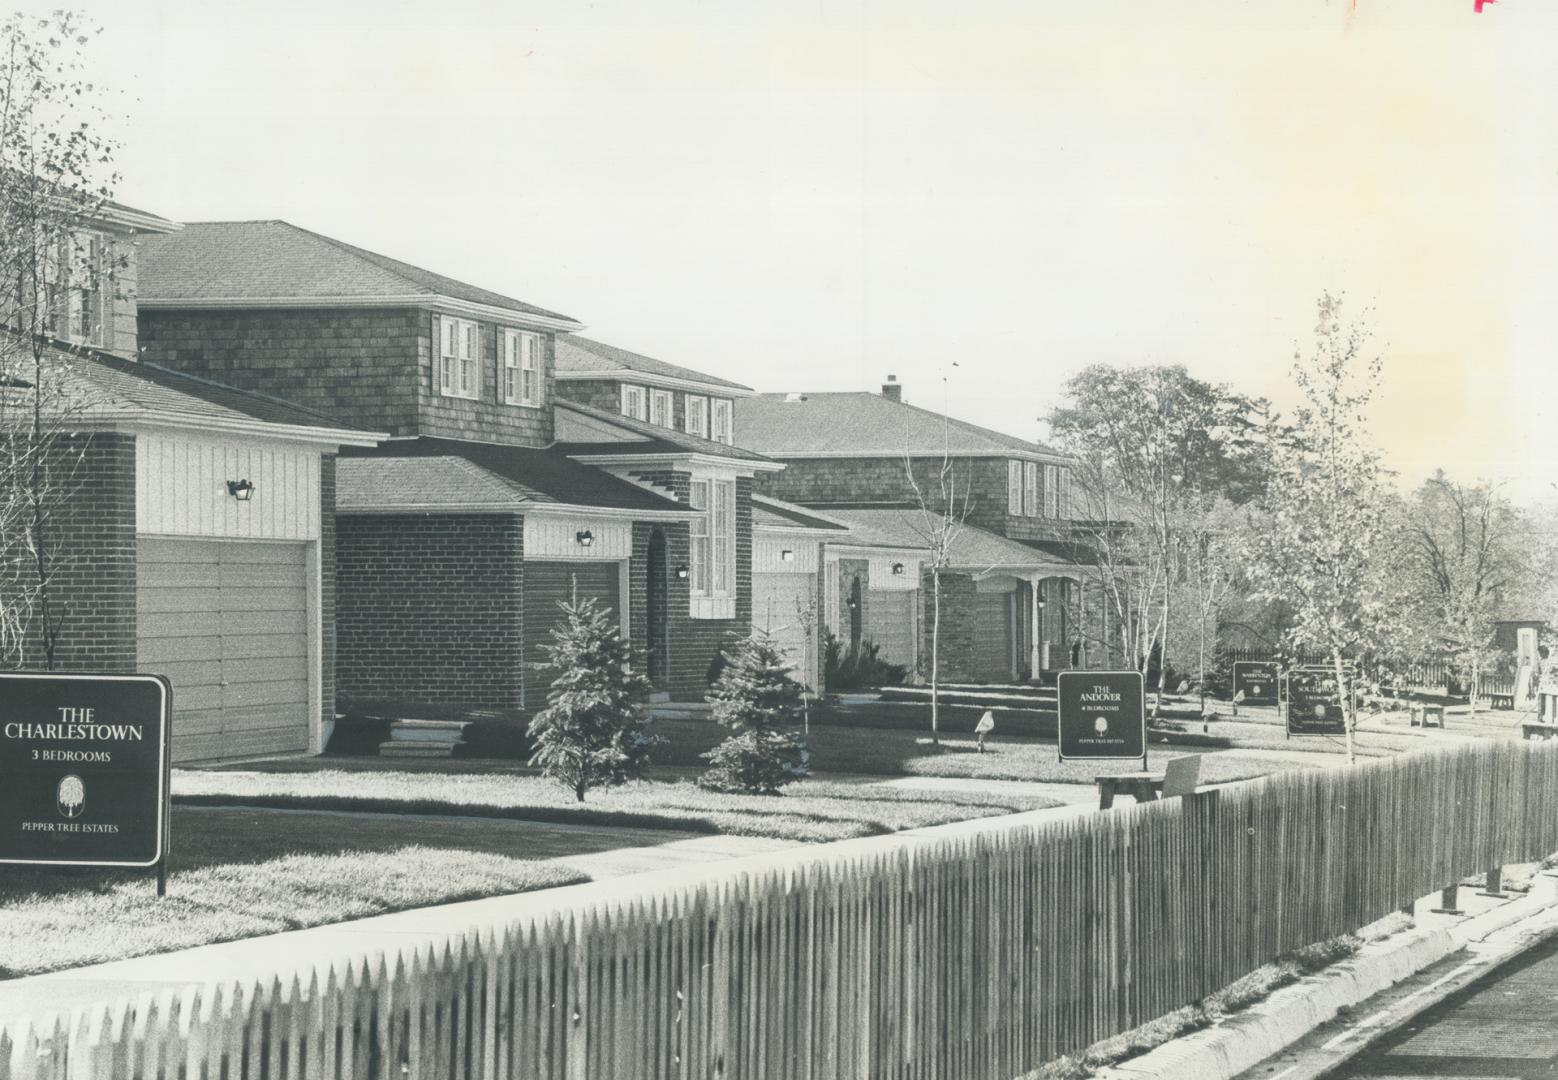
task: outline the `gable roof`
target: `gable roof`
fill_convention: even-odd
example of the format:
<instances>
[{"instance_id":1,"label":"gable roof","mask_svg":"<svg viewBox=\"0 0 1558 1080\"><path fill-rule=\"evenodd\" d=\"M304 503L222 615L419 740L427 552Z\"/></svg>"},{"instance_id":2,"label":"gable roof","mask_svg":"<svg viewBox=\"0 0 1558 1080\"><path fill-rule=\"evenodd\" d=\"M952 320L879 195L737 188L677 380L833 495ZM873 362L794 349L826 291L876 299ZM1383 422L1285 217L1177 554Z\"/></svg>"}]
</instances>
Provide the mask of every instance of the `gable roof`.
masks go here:
<instances>
[{"instance_id":1,"label":"gable roof","mask_svg":"<svg viewBox=\"0 0 1558 1080\"><path fill-rule=\"evenodd\" d=\"M1065 464L1067 457L1048 447L868 392L827 392L799 394L761 394L735 402L736 434L741 443L773 458L878 457L940 457L945 449L956 457L1017 457Z\"/></svg>"},{"instance_id":2,"label":"gable roof","mask_svg":"<svg viewBox=\"0 0 1558 1080\"><path fill-rule=\"evenodd\" d=\"M848 532L849 527L840 520L797 504L754 493L752 498L753 527L776 529L800 529L842 533Z\"/></svg>"},{"instance_id":3,"label":"gable roof","mask_svg":"<svg viewBox=\"0 0 1558 1080\"><path fill-rule=\"evenodd\" d=\"M558 449L512 446L427 437L389 440L376 446L344 449L338 461L338 507L350 510L422 509L506 503L513 509L551 505L656 514L686 515L687 506L602 470L574 461Z\"/></svg>"},{"instance_id":4,"label":"gable roof","mask_svg":"<svg viewBox=\"0 0 1558 1080\"><path fill-rule=\"evenodd\" d=\"M827 514L850 525L848 536L828 540L831 547L884 547L930 551L930 529L934 526L919 508L844 509L829 507ZM999 571L1018 573L1044 572L1068 562L966 523L959 530L948 551L948 568L960 572L985 573Z\"/></svg>"},{"instance_id":5,"label":"gable roof","mask_svg":"<svg viewBox=\"0 0 1558 1080\"><path fill-rule=\"evenodd\" d=\"M753 393L749 387L607 344L570 334L556 337L555 376L560 379L596 379L609 378L682 388L715 387L744 394Z\"/></svg>"},{"instance_id":6,"label":"gable roof","mask_svg":"<svg viewBox=\"0 0 1558 1080\"><path fill-rule=\"evenodd\" d=\"M680 456L691 454L729 459L776 470L780 467L765 456L739 446L729 445L604 410L559 397L555 402L554 413L558 448L572 455L629 455L651 457Z\"/></svg>"},{"instance_id":7,"label":"gable roof","mask_svg":"<svg viewBox=\"0 0 1558 1080\"><path fill-rule=\"evenodd\" d=\"M141 422L217 430L243 430L259 433L303 435L329 442L370 444L385 436L340 423L337 419L268 395L241 389L148 363L127 360L99 350L50 343L49 350L61 393L83 420Z\"/></svg>"},{"instance_id":8,"label":"gable roof","mask_svg":"<svg viewBox=\"0 0 1558 1080\"><path fill-rule=\"evenodd\" d=\"M553 329L576 330L583 327L572 318L277 220L188 223L177 233L147 238L141 245L138 272L139 305L151 309L197 307L374 306L439 305L472 308L491 317L507 317Z\"/></svg>"}]
</instances>

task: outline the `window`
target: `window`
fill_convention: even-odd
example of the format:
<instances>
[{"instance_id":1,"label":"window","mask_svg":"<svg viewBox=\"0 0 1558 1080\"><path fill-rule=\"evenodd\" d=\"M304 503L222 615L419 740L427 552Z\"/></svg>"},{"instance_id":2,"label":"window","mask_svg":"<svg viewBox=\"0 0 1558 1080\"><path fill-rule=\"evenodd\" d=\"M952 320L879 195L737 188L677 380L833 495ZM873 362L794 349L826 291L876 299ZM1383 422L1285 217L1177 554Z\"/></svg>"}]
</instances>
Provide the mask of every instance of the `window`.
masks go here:
<instances>
[{"instance_id":1,"label":"window","mask_svg":"<svg viewBox=\"0 0 1558 1080\"><path fill-rule=\"evenodd\" d=\"M732 402L728 399L714 399L712 403L712 417L711 438L715 441L729 445L733 444Z\"/></svg>"},{"instance_id":2,"label":"window","mask_svg":"<svg viewBox=\"0 0 1558 1080\"><path fill-rule=\"evenodd\" d=\"M480 349L478 325L470 321L445 317L441 318L440 348L440 393L445 396L475 399L479 397L479 369Z\"/></svg>"},{"instance_id":3,"label":"window","mask_svg":"<svg viewBox=\"0 0 1558 1080\"><path fill-rule=\"evenodd\" d=\"M702 396L686 395L685 400L686 419L685 428L687 433L701 437L707 438L709 429L709 398Z\"/></svg>"},{"instance_id":4,"label":"window","mask_svg":"<svg viewBox=\"0 0 1558 1080\"><path fill-rule=\"evenodd\" d=\"M1023 515L1023 463L1018 461L1008 461L1008 514L1013 515Z\"/></svg>"},{"instance_id":5,"label":"window","mask_svg":"<svg viewBox=\"0 0 1558 1080\"><path fill-rule=\"evenodd\" d=\"M621 384L621 415L641 420L647 419L648 415L646 395L644 387L635 385Z\"/></svg>"},{"instance_id":6,"label":"window","mask_svg":"<svg viewBox=\"0 0 1558 1080\"><path fill-rule=\"evenodd\" d=\"M1057 489L1057 510L1056 517L1063 519L1070 519L1071 515L1070 484L1070 474L1069 469L1057 467L1056 471L1058 480Z\"/></svg>"},{"instance_id":7,"label":"window","mask_svg":"<svg viewBox=\"0 0 1558 1080\"><path fill-rule=\"evenodd\" d=\"M734 480L692 479L689 489L689 506L703 512L690 523L689 566L689 586L692 616L706 618L734 618L735 520L735 484Z\"/></svg>"},{"instance_id":8,"label":"window","mask_svg":"<svg viewBox=\"0 0 1558 1080\"><path fill-rule=\"evenodd\" d=\"M1059 517L1059 478L1060 471L1057 466L1046 466L1045 515L1053 519Z\"/></svg>"},{"instance_id":9,"label":"window","mask_svg":"<svg viewBox=\"0 0 1558 1080\"><path fill-rule=\"evenodd\" d=\"M105 240L99 233L69 233L61 238L55 250L44 258L46 328L49 335L58 339L83 344L100 346L106 344L105 330L109 311L104 283L108 275Z\"/></svg>"},{"instance_id":10,"label":"window","mask_svg":"<svg viewBox=\"0 0 1558 1080\"><path fill-rule=\"evenodd\" d=\"M1040 512L1039 465L1033 462L1025 462L1024 467L1024 515L1031 517L1037 516Z\"/></svg>"},{"instance_id":11,"label":"window","mask_svg":"<svg viewBox=\"0 0 1558 1080\"><path fill-rule=\"evenodd\" d=\"M671 392L662 390L651 390L649 401L649 421L655 425L667 428L674 428L673 396Z\"/></svg>"},{"instance_id":12,"label":"window","mask_svg":"<svg viewBox=\"0 0 1558 1080\"><path fill-rule=\"evenodd\" d=\"M517 330L503 330L503 394L505 403L539 407L541 403L541 360L543 344L541 335Z\"/></svg>"}]
</instances>

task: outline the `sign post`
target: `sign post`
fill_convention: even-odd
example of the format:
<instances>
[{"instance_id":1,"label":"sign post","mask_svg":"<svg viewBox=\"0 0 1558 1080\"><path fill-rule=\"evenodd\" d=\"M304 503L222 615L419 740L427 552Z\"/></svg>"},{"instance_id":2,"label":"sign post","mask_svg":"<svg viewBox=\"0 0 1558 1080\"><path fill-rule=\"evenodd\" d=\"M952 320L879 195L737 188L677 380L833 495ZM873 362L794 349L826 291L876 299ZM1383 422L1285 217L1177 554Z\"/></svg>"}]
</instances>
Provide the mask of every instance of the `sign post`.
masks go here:
<instances>
[{"instance_id":1,"label":"sign post","mask_svg":"<svg viewBox=\"0 0 1558 1080\"><path fill-rule=\"evenodd\" d=\"M1147 769L1144 678L1138 671L1092 672L1065 671L1058 674L1057 685L1060 761L1077 760L1141 758L1143 771Z\"/></svg>"},{"instance_id":2,"label":"sign post","mask_svg":"<svg viewBox=\"0 0 1558 1080\"><path fill-rule=\"evenodd\" d=\"M1274 706L1278 704L1279 666L1275 661L1235 661L1233 665L1233 713L1237 717L1239 702L1249 705L1269 705Z\"/></svg>"},{"instance_id":3,"label":"sign post","mask_svg":"<svg viewBox=\"0 0 1558 1080\"><path fill-rule=\"evenodd\" d=\"M166 860L169 844L171 688L162 676L0 673L0 863L157 869L158 896L166 892Z\"/></svg>"}]
</instances>

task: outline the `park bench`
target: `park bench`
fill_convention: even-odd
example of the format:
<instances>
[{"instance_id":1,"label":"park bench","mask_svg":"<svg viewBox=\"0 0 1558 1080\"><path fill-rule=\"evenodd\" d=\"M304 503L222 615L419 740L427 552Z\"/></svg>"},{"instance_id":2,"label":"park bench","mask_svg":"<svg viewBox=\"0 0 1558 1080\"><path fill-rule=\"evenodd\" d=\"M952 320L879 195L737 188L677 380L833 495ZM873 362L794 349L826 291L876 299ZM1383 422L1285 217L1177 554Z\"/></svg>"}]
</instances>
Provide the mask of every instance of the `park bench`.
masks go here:
<instances>
[{"instance_id":1,"label":"park bench","mask_svg":"<svg viewBox=\"0 0 1558 1080\"><path fill-rule=\"evenodd\" d=\"M1512 710L1515 706L1515 696L1513 691L1506 693L1485 691L1483 695L1488 698L1491 707L1495 709Z\"/></svg>"},{"instance_id":2,"label":"park bench","mask_svg":"<svg viewBox=\"0 0 1558 1080\"><path fill-rule=\"evenodd\" d=\"M1423 704L1413 704L1410 708L1409 726L1420 726L1426 728L1430 726L1436 726L1441 728L1445 727L1445 710L1443 705Z\"/></svg>"},{"instance_id":3,"label":"park bench","mask_svg":"<svg viewBox=\"0 0 1558 1080\"><path fill-rule=\"evenodd\" d=\"M1521 725L1523 738L1528 740L1533 738L1544 739L1550 739L1558 736L1558 724L1540 721L1524 721Z\"/></svg>"},{"instance_id":4,"label":"park bench","mask_svg":"<svg viewBox=\"0 0 1558 1080\"><path fill-rule=\"evenodd\" d=\"M1171 798L1194 794L1198 785L1201 755L1186 755L1169 761L1163 773L1136 772L1095 777L1100 797L1100 810L1110 809L1116 795L1131 795L1138 802L1154 801L1160 798Z\"/></svg>"}]
</instances>

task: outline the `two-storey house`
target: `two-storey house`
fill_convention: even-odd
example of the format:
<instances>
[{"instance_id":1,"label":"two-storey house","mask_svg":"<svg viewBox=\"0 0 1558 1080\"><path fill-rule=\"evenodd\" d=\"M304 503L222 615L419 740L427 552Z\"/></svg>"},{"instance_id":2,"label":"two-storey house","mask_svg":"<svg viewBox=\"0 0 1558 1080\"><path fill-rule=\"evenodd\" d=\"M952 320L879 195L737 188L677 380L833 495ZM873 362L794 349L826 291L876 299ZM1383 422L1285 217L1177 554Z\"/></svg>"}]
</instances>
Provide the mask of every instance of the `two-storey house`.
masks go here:
<instances>
[{"instance_id":1,"label":"two-storey house","mask_svg":"<svg viewBox=\"0 0 1558 1080\"><path fill-rule=\"evenodd\" d=\"M851 537L829 544L824 607L828 627L847 648L869 639L893 662L922 669L928 652L930 544L938 519L948 513L960 524L944 564L941 665L946 677L957 680L1008 680L1069 667L1083 618L1080 568L1066 539L1070 513L1069 460L1050 448L914 406L902 400L902 386L891 376L880 392L762 394L736 400L737 441L786 466L762 477L761 493L814 509L851 526Z\"/></svg>"},{"instance_id":2,"label":"two-storey house","mask_svg":"<svg viewBox=\"0 0 1558 1080\"><path fill-rule=\"evenodd\" d=\"M535 709L543 705L551 674L538 667L562 602L593 597L612 611L662 696L701 699L722 648L750 622L751 481L757 472L778 467L752 452L712 438L717 411L711 401L705 427L687 423L687 399L680 400L681 423L657 424L621 412L619 393L606 408L560 397L559 355L580 324L569 317L279 221L201 222L145 245L140 312L143 355L157 363L275 395L390 436L381 446L344 453L338 474L337 677L343 698L404 707Z\"/></svg>"},{"instance_id":3,"label":"two-storey house","mask_svg":"<svg viewBox=\"0 0 1558 1080\"><path fill-rule=\"evenodd\" d=\"M8 474L5 482L28 485L22 500L34 499L47 534L30 536L43 558L11 563L4 582L8 614L24 613L27 624L18 659L21 667L100 673L150 672L167 676L173 687L172 754L179 761L321 749L335 714L332 647L334 552L334 467L342 445L371 445L379 438L284 401L138 361L137 283L140 245L152 237L177 234L178 224L110 202L48 243L38 319L23 311L0 341L5 360L2 391L9 405L42 405L41 435L0 422L13 454L37 452L42 483ZM90 784L92 763L72 764ZM31 322L42 335L17 332Z\"/></svg>"}]
</instances>

